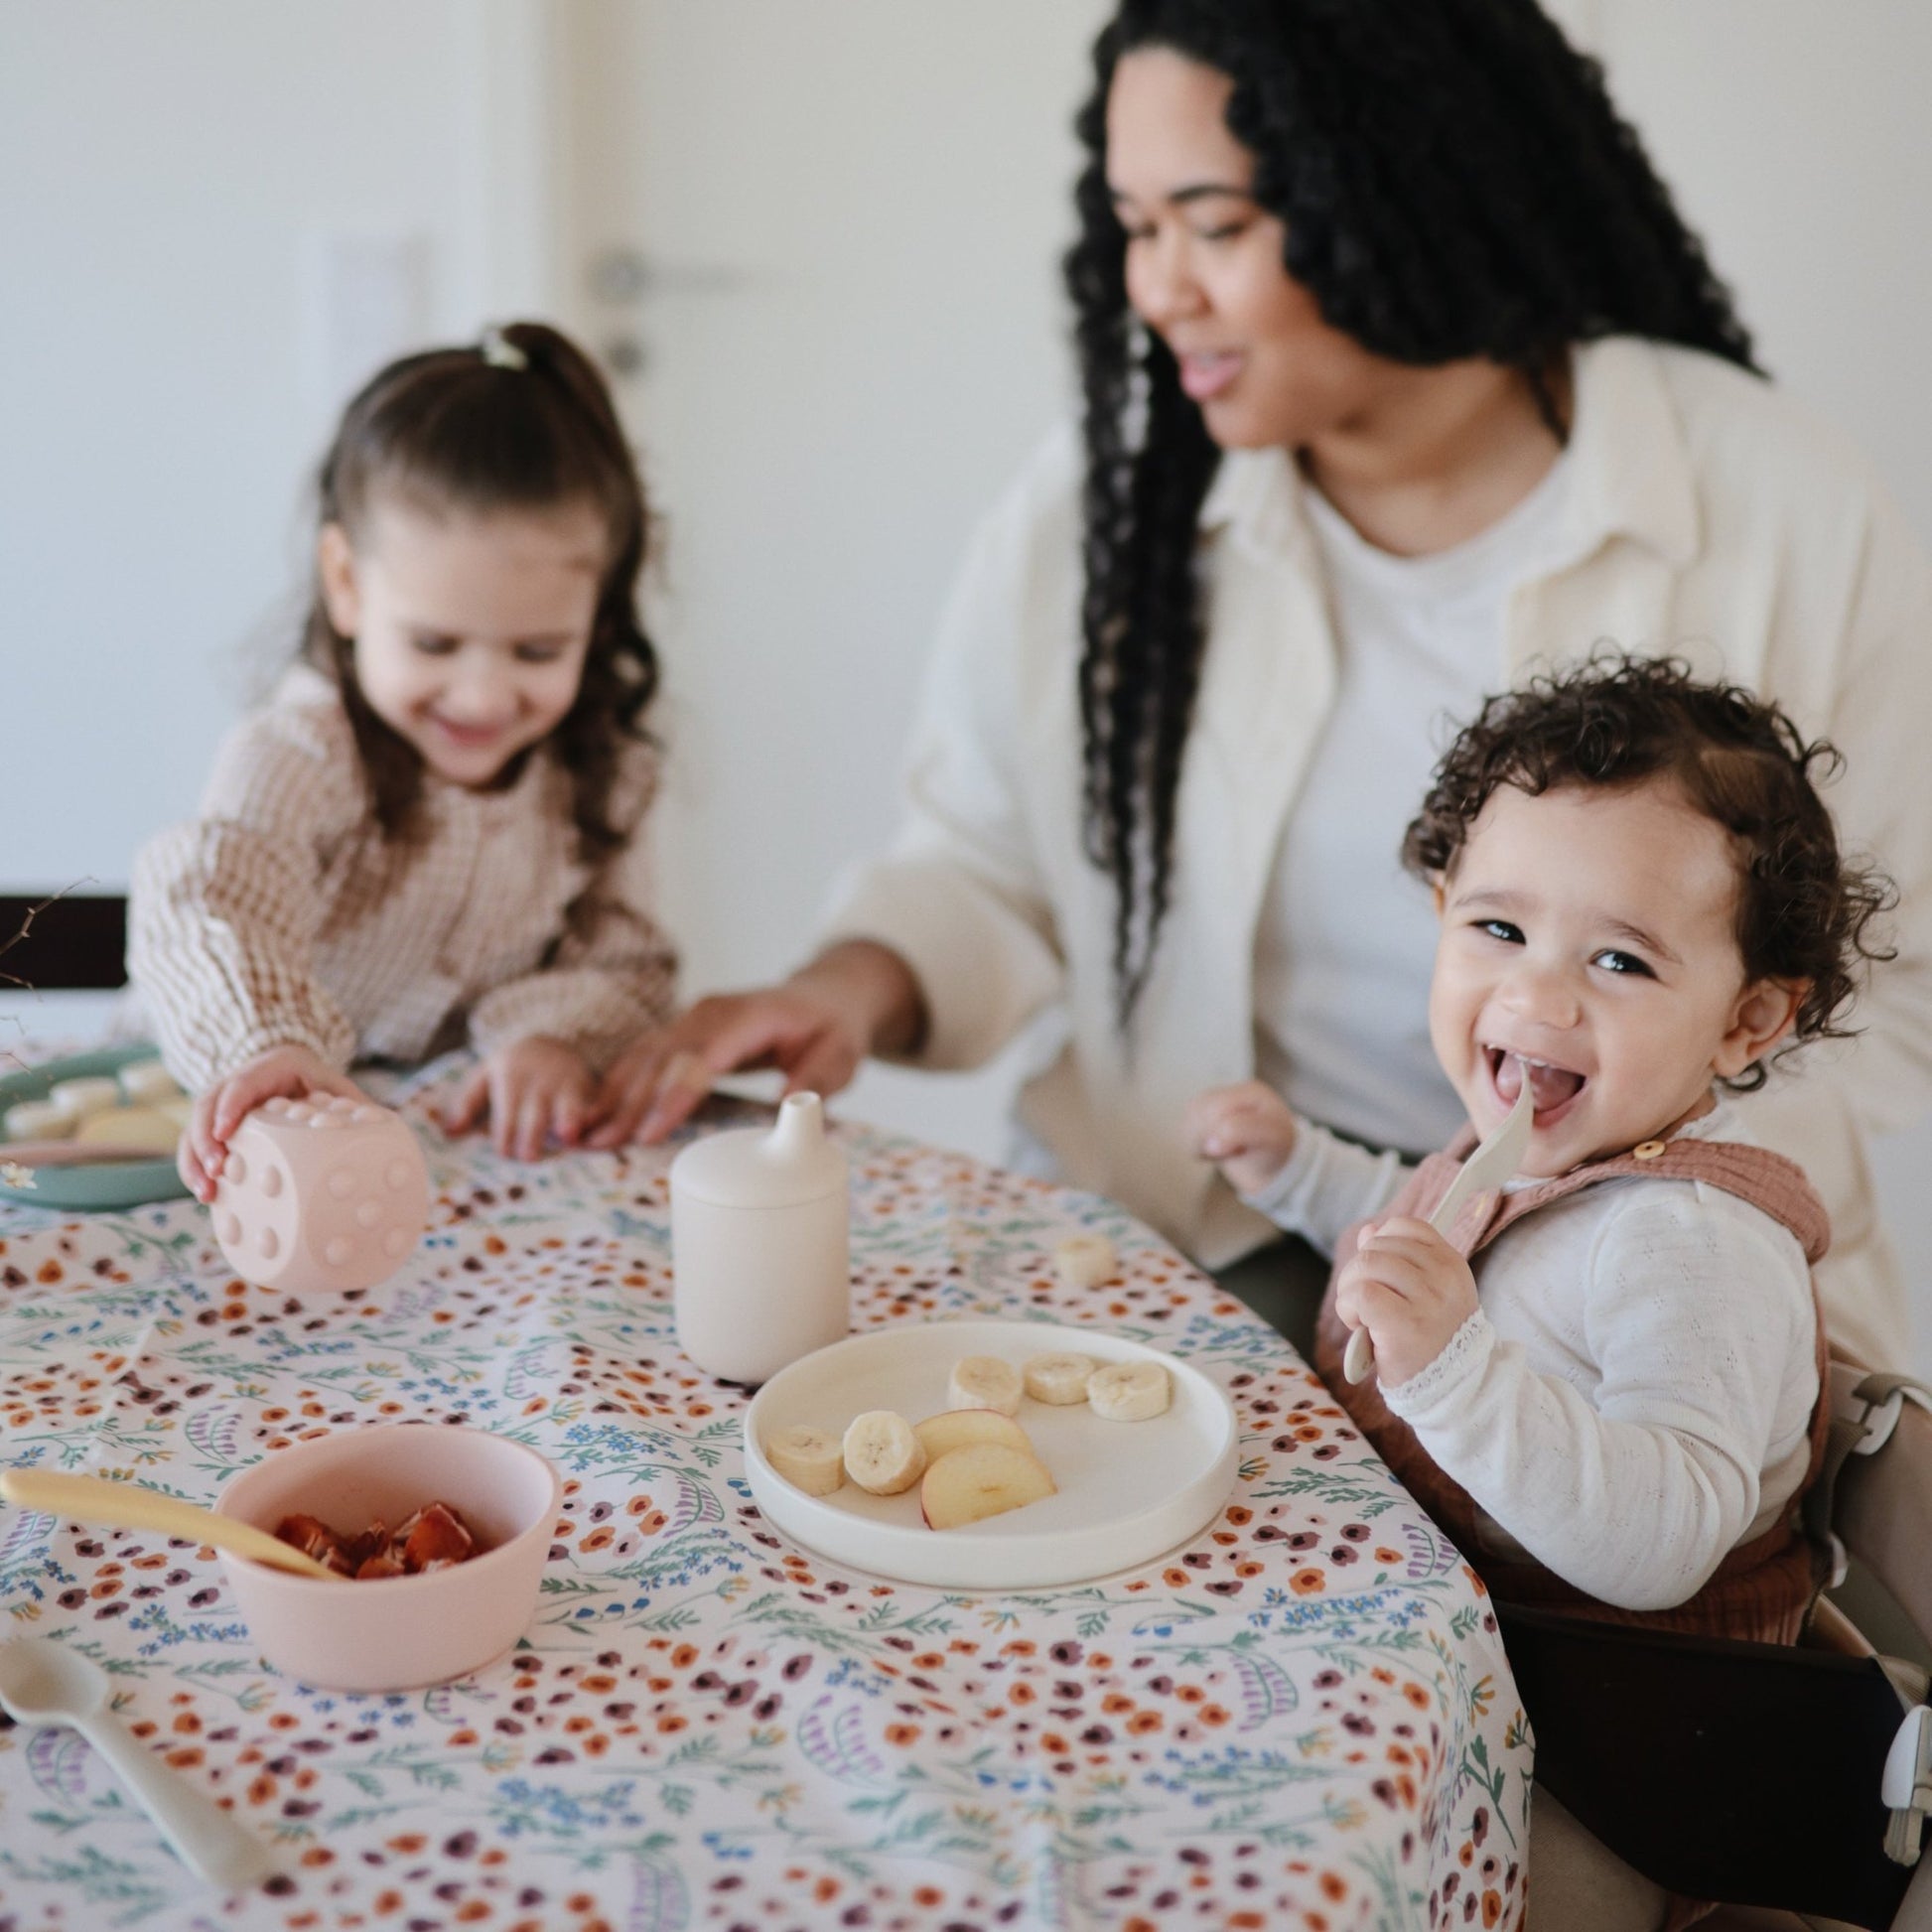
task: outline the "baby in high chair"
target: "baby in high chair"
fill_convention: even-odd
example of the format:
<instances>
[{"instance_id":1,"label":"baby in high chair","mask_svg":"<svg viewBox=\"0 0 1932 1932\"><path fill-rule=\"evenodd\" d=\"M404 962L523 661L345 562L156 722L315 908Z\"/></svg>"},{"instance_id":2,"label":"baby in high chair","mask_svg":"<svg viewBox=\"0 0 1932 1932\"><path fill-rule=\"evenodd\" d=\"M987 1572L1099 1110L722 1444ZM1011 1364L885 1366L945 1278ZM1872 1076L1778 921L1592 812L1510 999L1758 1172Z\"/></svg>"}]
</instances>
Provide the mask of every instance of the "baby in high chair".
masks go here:
<instances>
[{"instance_id":1,"label":"baby in high chair","mask_svg":"<svg viewBox=\"0 0 1932 1932\"><path fill-rule=\"evenodd\" d=\"M1432 1044L1469 1114L1462 1137L1412 1172L1301 1120L1256 1082L1198 1095L1188 1118L1194 1144L1250 1202L1337 1259L1317 1326L1316 1367L1364 1435L1504 1602L1719 1637L1794 1642L1821 1579L1795 1507L1823 1461L1825 1345L1810 1270L1829 1240L1825 1211L1798 1167L1750 1141L1747 1113L1730 1096L1756 1088L1780 1046L1839 1034L1863 965L1885 955L1865 936L1890 888L1845 858L1812 778L1837 759L1744 689L1696 683L1681 664L1630 660L1590 666L1491 700L1448 752L1404 844L1404 863L1433 887L1442 924L1429 1004ZM1649 1929L1690 1923L1704 1908L1640 1875L1539 1788L1528 1847L1532 1927ZM1444 1237L1428 1221L1477 1138L1506 1117L1527 1079L1535 1113L1518 1180L1468 1201ZM1379 1380L1349 1384L1343 1348L1356 1326L1372 1336Z\"/></svg>"},{"instance_id":2,"label":"baby in high chair","mask_svg":"<svg viewBox=\"0 0 1932 1932\"><path fill-rule=\"evenodd\" d=\"M1747 691L1696 682L1681 663L1602 660L1490 701L1448 753L1405 843L1404 863L1433 887L1442 923L1429 1007L1433 1046L1469 1114L1465 1136L1413 1172L1300 1119L1256 1082L1210 1091L1190 1105L1190 1138L1252 1204L1336 1257L1317 1334L1317 1366L1368 1438L1503 1599L1716 1635L1791 1642L1813 1593L1811 1556L1792 1519L1822 1446L1822 1333L1809 1269L1829 1239L1824 1210L1798 1168L1750 1141L1748 1110L1731 1097L1758 1087L1779 1046L1839 1035L1889 887L1846 858L1812 779L1837 758ZM1425 1220L1476 1138L1503 1120L1526 1078L1533 1085L1533 1136L1517 1181L1468 1204L1446 1239ZM1341 1377L1342 1346L1357 1325L1370 1331L1380 1380L1353 1387Z\"/></svg>"},{"instance_id":3,"label":"baby in high chair","mask_svg":"<svg viewBox=\"0 0 1932 1932\"><path fill-rule=\"evenodd\" d=\"M656 785L657 755L640 724L657 682L657 660L634 608L649 527L641 484L609 392L587 356L554 329L525 322L487 333L480 345L430 349L382 368L349 403L321 470L315 591L298 657L266 704L224 742L198 818L159 834L137 857L131 889L129 966L139 1002L173 1075L199 1097L179 1158L189 1187L210 1200L229 1137L249 1110L275 1095L358 1094L346 1071L356 1059L416 1060L468 1040L482 1057L448 1117L453 1132L488 1120L497 1150L526 1159L577 1141L594 1117L598 1073L622 1042L668 1017L675 957L651 917L641 827Z\"/></svg>"}]
</instances>

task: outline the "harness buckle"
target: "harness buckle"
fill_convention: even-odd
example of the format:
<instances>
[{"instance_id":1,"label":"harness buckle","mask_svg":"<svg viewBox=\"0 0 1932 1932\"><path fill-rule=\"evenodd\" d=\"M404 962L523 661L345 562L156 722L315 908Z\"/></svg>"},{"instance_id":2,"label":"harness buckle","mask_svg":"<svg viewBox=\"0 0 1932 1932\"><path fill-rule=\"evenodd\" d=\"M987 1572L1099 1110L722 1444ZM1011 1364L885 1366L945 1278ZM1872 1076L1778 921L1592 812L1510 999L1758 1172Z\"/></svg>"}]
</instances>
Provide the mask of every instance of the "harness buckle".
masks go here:
<instances>
[{"instance_id":1,"label":"harness buckle","mask_svg":"<svg viewBox=\"0 0 1932 1932\"><path fill-rule=\"evenodd\" d=\"M1912 1865L1919 1860L1921 1831L1928 1811L1932 1811L1932 1707L1918 1705L1908 1712L1892 1741L1881 1776L1881 1800L1892 1812L1885 1839L1885 1854L1899 1864Z\"/></svg>"}]
</instances>

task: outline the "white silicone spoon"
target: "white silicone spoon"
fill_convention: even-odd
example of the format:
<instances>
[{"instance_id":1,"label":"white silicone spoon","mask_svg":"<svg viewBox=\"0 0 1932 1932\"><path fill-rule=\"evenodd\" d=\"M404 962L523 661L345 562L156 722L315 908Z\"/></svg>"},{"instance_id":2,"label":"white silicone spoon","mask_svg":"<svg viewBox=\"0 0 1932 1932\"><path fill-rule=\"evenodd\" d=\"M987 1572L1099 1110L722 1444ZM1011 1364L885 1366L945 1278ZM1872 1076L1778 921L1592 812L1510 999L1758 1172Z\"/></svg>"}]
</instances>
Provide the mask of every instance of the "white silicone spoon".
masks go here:
<instances>
[{"instance_id":1,"label":"white silicone spoon","mask_svg":"<svg viewBox=\"0 0 1932 1932\"><path fill-rule=\"evenodd\" d=\"M147 1528L203 1542L274 1568L341 1583L345 1579L302 1552L253 1525L161 1493L143 1484L24 1467L0 1470L0 1498L17 1505L70 1519L119 1528Z\"/></svg>"},{"instance_id":2,"label":"white silicone spoon","mask_svg":"<svg viewBox=\"0 0 1932 1932\"><path fill-rule=\"evenodd\" d=\"M0 1704L17 1723L29 1725L70 1724L100 1753L165 1836L179 1857L201 1877L231 1892L254 1885L274 1869L269 1847L133 1738L110 1709L110 1678L97 1664L50 1637L22 1637L0 1645Z\"/></svg>"},{"instance_id":3,"label":"white silicone spoon","mask_svg":"<svg viewBox=\"0 0 1932 1932\"><path fill-rule=\"evenodd\" d=\"M1519 1168L1531 1138L1535 1108L1529 1069L1519 1061L1523 1078L1518 1096L1506 1118L1468 1157L1440 1204L1428 1219L1431 1226L1446 1236L1469 1197L1512 1178ZM1344 1374L1352 1385L1365 1380L1374 1364L1373 1343L1366 1326L1351 1331L1344 1357Z\"/></svg>"}]
</instances>

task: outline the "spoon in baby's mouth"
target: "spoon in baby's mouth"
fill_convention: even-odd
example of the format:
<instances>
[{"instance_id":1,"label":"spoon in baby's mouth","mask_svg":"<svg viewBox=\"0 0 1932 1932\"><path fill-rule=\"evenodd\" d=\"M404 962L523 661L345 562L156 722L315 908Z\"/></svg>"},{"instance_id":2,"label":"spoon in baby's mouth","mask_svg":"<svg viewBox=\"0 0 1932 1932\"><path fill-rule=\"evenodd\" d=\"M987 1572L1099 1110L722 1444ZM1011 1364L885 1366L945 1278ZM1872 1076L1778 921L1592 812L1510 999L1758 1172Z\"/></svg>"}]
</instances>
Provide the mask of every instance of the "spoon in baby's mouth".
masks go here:
<instances>
[{"instance_id":1,"label":"spoon in baby's mouth","mask_svg":"<svg viewBox=\"0 0 1932 1932\"><path fill-rule=\"evenodd\" d=\"M1520 1167L1530 1141L1536 1108L1533 1083L1527 1066L1517 1054L1521 1078L1518 1093L1507 1117L1468 1157L1436 1209L1428 1216L1430 1225L1446 1237L1462 1207L1475 1193L1496 1186L1513 1176ZM1344 1356L1343 1373L1351 1384L1365 1380L1374 1363L1373 1342L1365 1325L1351 1331Z\"/></svg>"},{"instance_id":2,"label":"spoon in baby's mouth","mask_svg":"<svg viewBox=\"0 0 1932 1932\"><path fill-rule=\"evenodd\" d=\"M1568 1085L1573 1093L1583 1085L1583 1076L1547 1062L1533 1061L1523 1054L1492 1047L1489 1051L1492 1088L1506 1108L1513 1108L1523 1086L1535 1087L1540 1073L1543 1077L1543 1089L1536 1103L1538 1108L1552 1107L1569 1096L1560 1090ZM1515 1086L1510 1084L1507 1076L1512 1064L1515 1070Z\"/></svg>"}]
</instances>

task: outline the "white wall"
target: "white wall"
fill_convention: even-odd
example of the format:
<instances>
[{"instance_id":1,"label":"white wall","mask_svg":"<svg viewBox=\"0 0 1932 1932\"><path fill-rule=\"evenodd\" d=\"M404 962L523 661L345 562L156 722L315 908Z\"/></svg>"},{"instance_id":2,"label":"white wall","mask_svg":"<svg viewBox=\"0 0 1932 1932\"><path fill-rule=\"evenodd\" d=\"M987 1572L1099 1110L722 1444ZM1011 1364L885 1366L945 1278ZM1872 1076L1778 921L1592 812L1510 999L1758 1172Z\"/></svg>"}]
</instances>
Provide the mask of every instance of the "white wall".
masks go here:
<instances>
[{"instance_id":1,"label":"white wall","mask_svg":"<svg viewBox=\"0 0 1932 1932\"><path fill-rule=\"evenodd\" d=\"M1611 85L1754 330L1761 362L1783 385L1845 427L1876 463L1923 537L1932 544L1932 384L1924 375L1932 300L1932 121L1926 114L1925 77L1932 72L1932 10L1875 0L1573 0L1572 19L1604 60ZM1919 1373L1932 1373L1932 1128L1883 1140L1873 1154L1887 1219L1912 1288Z\"/></svg>"},{"instance_id":2,"label":"white wall","mask_svg":"<svg viewBox=\"0 0 1932 1932\"><path fill-rule=\"evenodd\" d=\"M1922 533L1932 540L1932 391L1923 374L1932 302L1932 121L1927 114L1927 76L1932 74L1932 9L1875 0L1594 0L1597 42L1616 99L1640 130L1687 218L1706 238L1775 379L1841 423L1877 463Z\"/></svg>"},{"instance_id":3,"label":"white wall","mask_svg":"<svg viewBox=\"0 0 1932 1932\"><path fill-rule=\"evenodd\" d=\"M261 634L272 656L287 629L272 622L302 572L301 494L349 376L413 340L468 333L530 272L525 222L502 222L486 197L495 145L485 113L513 117L519 81L490 70L483 9L459 0L333 0L326 8L200 0L134 7L115 0L0 0L0 715L6 722L7 889L123 886L132 849L147 831L192 809L217 738L243 698L242 645ZM323 323L321 259L373 240L398 240L410 254L396 300Z\"/></svg>"}]
</instances>

